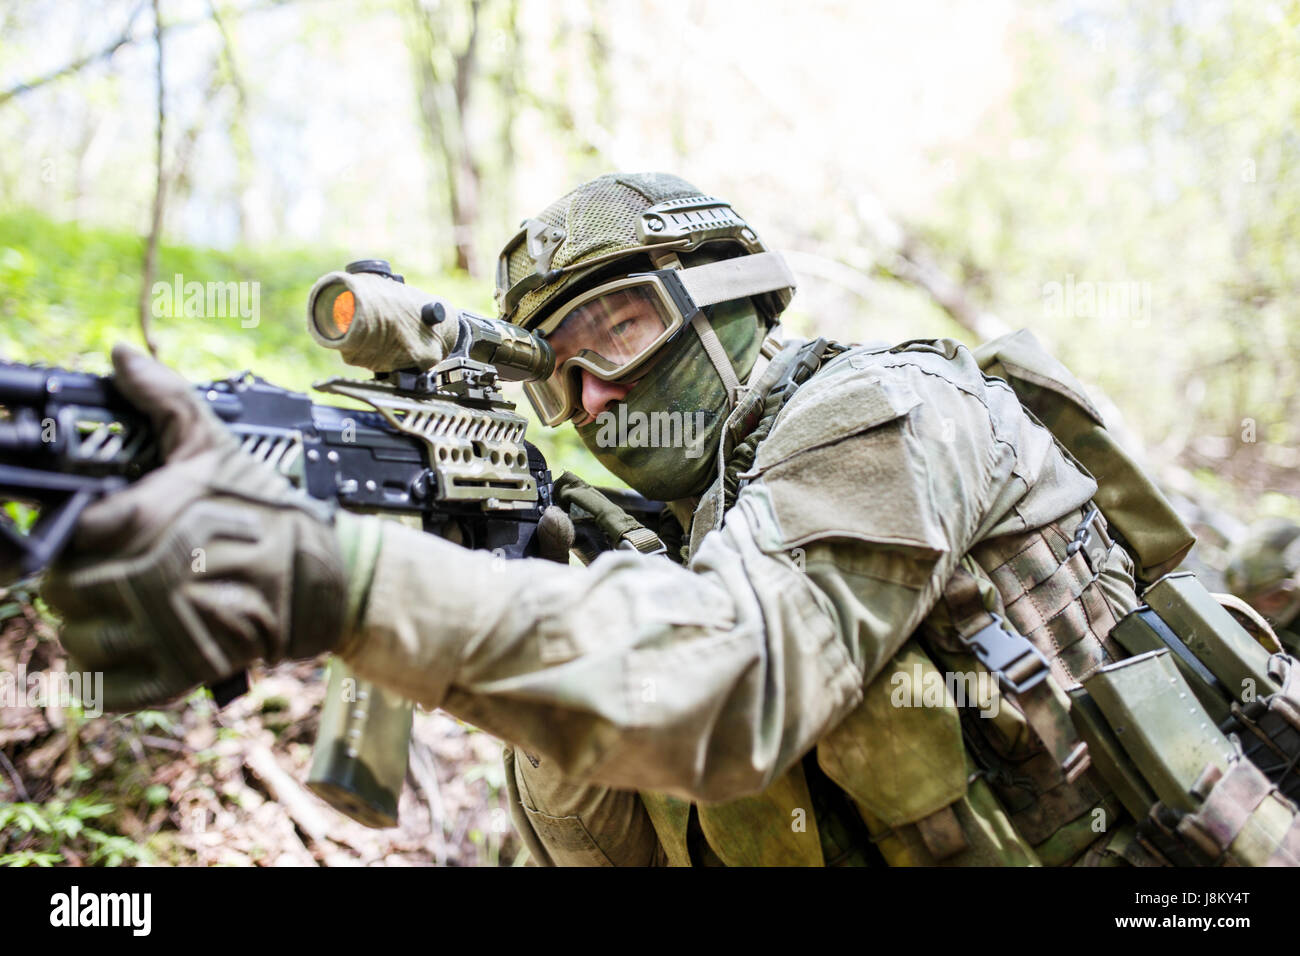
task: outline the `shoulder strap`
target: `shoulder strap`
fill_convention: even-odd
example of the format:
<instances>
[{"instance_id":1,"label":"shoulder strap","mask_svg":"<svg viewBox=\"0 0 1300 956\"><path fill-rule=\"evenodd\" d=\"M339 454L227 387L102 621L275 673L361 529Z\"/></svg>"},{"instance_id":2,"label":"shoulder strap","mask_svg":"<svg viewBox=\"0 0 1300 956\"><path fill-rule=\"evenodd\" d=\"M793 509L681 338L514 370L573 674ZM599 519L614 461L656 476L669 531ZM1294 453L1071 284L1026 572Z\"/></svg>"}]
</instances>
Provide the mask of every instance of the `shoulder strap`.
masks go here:
<instances>
[{"instance_id":1,"label":"shoulder strap","mask_svg":"<svg viewBox=\"0 0 1300 956\"><path fill-rule=\"evenodd\" d=\"M742 388L740 399L725 423L717 452L719 477L702 497L694 513L687 542L681 546L683 564L706 533L719 527L726 513L734 504L743 484L739 476L751 468L758 446L768 435L777 415L798 388L815 374L828 359L846 351L846 347L822 338L803 343L789 342L771 361L751 387Z\"/></svg>"},{"instance_id":2,"label":"shoulder strap","mask_svg":"<svg viewBox=\"0 0 1300 956\"><path fill-rule=\"evenodd\" d=\"M751 469L758 446L769 434L778 414L800 386L807 382L830 359L845 351L846 347L821 337L801 345L794 353L790 360L781 364L774 384L764 392L755 396L762 400L761 415L756 425L729 449L725 447L729 436L724 437L722 477L723 506L717 517L718 521L735 502L735 498L743 485L738 476ZM775 360L772 367L777 368Z\"/></svg>"}]
</instances>

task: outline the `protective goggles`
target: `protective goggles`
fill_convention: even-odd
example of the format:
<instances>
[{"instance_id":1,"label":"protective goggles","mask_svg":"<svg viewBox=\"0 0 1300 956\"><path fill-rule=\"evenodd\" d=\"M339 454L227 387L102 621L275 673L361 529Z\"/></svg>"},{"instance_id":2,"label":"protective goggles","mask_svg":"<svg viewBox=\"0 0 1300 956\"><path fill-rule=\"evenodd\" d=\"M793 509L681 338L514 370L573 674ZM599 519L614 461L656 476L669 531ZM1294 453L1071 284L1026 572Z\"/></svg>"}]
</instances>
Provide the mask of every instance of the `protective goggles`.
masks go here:
<instances>
[{"instance_id":1,"label":"protective goggles","mask_svg":"<svg viewBox=\"0 0 1300 956\"><path fill-rule=\"evenodd\" d=\"M632 382L647 370L654 358L710 305L795 286L793 277L778 253L758 253L685 269L666 269L630 275L595 287L567 302L531 330L548 341L555 354L554 371L548 379L524 383L524 390L544 425L553 426L582 415L582 380L584 372L607 382Z\"/></svg>"},{"instance_id":2,"label":"protective goggles","mask_svg":"<svg viewBox=\"0 0 1300 956\"><path fill-rule=\"evenodd\" d=\"M1300 611L1300 588L1294 579L1287 579L1250 596L1247 601L1275 626L1286 627L1295 619Z\"/></svg>"}]
</instances>

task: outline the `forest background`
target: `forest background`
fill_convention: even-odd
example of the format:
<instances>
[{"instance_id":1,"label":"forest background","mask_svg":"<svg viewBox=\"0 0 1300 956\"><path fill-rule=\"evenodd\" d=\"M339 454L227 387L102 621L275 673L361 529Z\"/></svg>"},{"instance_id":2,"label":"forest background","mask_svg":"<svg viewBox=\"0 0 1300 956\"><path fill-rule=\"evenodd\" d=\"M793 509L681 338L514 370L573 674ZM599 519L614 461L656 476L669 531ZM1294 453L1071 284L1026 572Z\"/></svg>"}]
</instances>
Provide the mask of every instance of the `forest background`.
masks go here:
<instances>
[{"instance_id":1,"label":"forest background","mask_svg":"<svg viewBox=\"0 0 1300 956\"><path fill-rule=\"evenodd\" d=\"M248 369L302 391L341 367L305 335L305 295L315 277L359 257L386 257L413 284L489 313L495 255L520 222L581 181L607 171L669 170L730 201L792 265L801 287L784 324L788 334L891 341L948 336L970 344L1026 326L1088 385L1111 425L1150 468L1202 535L1196 558L1212 572L1246 523L1270 514L1300 518L1300 130L1300 3L1205 0L916 2L658 0L11 0L0 7L0 358L105 372L112 343L148 339L162 359L196 382ZM349 823L300 788L320 697L317 668L299 664L260 674L252 693L222 713L198 697L171 710L90 719L73 708L0 708L0 863L524 863L504 814L496 741L443 715L420 716L400 829L375 833ZM56 622L27 590L0 594L0 668L61 666ZM156 283L242 283L246 307L196 311L159 298ZM529 431L557 469L611 482L570 432Z\"/></svg>"}]
</instances>

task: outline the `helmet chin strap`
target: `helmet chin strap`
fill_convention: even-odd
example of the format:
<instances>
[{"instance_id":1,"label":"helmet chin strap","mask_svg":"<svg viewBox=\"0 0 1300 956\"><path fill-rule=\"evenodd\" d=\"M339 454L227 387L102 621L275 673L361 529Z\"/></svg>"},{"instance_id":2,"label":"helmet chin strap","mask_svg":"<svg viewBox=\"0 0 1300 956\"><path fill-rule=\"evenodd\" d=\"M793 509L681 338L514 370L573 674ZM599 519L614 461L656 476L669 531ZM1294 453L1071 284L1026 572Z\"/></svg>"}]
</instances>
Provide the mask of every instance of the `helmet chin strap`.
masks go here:
<instances>
[{"instance_id":1,"label":"helmet chin strap","mask_svg":"<svg viewBox=\"0 0 1300 956\"><path fill-rule=\"evenodd\" d=\"M684 290L697 308L794 286L794 277L779 254L767 252L748 255L685 268L675 250L666 254L650 256L656 267L676 269ZM724 386L729 410L734 410L740 398L742 386L724 347L703 311L697 311L691 319L691 324Z\"/></svg>"}]
</instances>

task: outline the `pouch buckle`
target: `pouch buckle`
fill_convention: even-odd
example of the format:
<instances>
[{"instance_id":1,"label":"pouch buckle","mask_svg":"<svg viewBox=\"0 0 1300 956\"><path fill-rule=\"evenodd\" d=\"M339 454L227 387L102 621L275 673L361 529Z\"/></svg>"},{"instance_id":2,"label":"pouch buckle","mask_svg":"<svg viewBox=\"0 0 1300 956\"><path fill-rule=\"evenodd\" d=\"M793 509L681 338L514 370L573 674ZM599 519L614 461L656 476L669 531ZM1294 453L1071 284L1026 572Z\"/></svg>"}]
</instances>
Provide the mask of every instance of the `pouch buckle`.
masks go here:
<instances>
[{"instance_id":1,"label":"pouch buckle","mask_svg":"<svg viewBox=\"0 0 1300 956\"><path fill-rule=\"evenodd\" d=\"M1085 562L1094 575L1099 573L1098 561L1095 565L1091 546L1094 540L1105 546L1109 544L1102 530L1101 515L1098 507L1093 505L1075 531L1073 539L1067 546L1066 553L1068 559L1081 550Z\"/></svg>"},{"instance_id":2,"label":"pouch buckle","mask_svg":"<svg viewBox=\"0 0 1300 956\"><path fill-rule=\"evenodd\" d=\"M1022 635L1008 627L1000 616L990 612L993 622L963 640L983 665L997 676L1000 685L1013 694L1020 695L1032 689L1044 680L1049 672L1048 662L1041 652Z\"/></svg>"}]
</instances>

